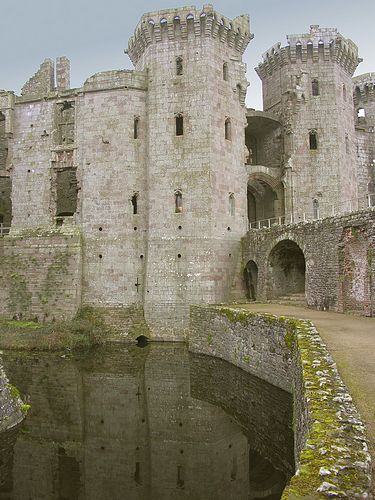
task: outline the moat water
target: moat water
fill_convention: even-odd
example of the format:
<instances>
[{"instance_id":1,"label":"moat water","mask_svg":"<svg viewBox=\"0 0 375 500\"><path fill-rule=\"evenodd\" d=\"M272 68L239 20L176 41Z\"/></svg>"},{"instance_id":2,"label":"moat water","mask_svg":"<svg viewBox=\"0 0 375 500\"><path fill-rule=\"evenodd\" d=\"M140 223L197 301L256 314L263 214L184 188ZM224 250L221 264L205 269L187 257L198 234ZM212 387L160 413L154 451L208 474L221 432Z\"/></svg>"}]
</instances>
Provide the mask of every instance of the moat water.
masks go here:
<instances>
[{"instance_id":1,"label":"moat water","mask_svg":"<svg viewBox=\"0 0 375 500\"><path fill-rule=\"evenodd\" d=\"M2 357L8 377L27 399L31 409L20 431L14 448L13 469L0 493L0 500L220 500L279 499L293 468L292 396L219 359L189 353L185 345L167 344L148 344L145 348L126 345L111 345L82 354L67 357L57 354L4 352Z\"/></svg>"}]
</instances>

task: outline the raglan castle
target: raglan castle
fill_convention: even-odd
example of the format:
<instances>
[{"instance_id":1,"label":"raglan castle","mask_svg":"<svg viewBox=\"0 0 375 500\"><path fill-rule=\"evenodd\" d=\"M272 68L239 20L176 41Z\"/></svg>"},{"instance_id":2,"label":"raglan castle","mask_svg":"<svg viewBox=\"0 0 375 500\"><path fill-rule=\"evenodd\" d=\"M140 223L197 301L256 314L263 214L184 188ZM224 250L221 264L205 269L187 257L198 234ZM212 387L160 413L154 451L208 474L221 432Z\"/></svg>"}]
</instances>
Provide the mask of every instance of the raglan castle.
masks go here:
<instances>
[{"instance_id":1,"label":"raglan castle","mask_svg":"<svg viewBox=\"0 0 375 500\"><path fill-rule=\"evenodd\" d=\"M44 61L37 72L25 83L19 96L9 90L0 90L0 277L0 314L10 318L48 321L72 318L83 305L99 309L121 335L137 337L142 331L152 338L183 339L189 326L189 305L226 303L250 300L290 300L318 309L355 312L369 316L375 315L375 72L352 77L360 61L357 46L334 29L313 25L306 34L289 35L285 44L278 43L264 53L256 70L263 84L263 112L246 108L245 101L249 86L242 57L253 36L247 14L229 20L207 5L202 8L186 7L143 14L128 44L127 53L136 69L106 71L90 76L80 88L70 88L70 66L67 57Z\"/></svg>"}]
</instances>

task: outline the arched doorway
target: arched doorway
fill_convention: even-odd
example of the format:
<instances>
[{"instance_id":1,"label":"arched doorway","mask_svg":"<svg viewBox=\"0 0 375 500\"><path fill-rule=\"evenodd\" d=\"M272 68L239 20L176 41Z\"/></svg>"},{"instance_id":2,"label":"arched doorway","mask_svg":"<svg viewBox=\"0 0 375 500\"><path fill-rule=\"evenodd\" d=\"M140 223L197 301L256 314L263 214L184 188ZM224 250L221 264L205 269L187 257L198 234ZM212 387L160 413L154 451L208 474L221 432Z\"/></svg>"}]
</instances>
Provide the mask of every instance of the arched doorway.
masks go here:
<instances>
[{"instance_id":1,"label":"arched doorway","mask_svg":"<svg viewBox=\"0 0 375 500\"><path fill-rule=\"evenodd\" d=\"M249 222L260 221L280 217L284 215L284 189L282 184L279 180L271 179L269 183L265 176L258 176L256 175L249 178L247 189L248 215Z\"/></svg>"},{"instance_id":2,"label":"arched doorway","mask_svg":"<svg viewBox=\"0 0 375 500\"><path fill-rule=\"evenodd\" d=\"M305 290L305 273L306 267L304 254L301 249L294 241L288 240L283 240L276 245L270 253L268 261L268 289L267 298L272 299L283 296L295 294L304 294Z\"/></svg>"},{"instance_id":3,"label":"arched doorway","mask_svg":"<svg viewBox=\"0 0 375 500\"><path fill-rule=\"evenodd\" d=\"M244 272L244 278L246 290L246 295L249 300L255 301L257 296L258 269L257 264L251 259L246 265Z\"/></svg>"}]
</instances>

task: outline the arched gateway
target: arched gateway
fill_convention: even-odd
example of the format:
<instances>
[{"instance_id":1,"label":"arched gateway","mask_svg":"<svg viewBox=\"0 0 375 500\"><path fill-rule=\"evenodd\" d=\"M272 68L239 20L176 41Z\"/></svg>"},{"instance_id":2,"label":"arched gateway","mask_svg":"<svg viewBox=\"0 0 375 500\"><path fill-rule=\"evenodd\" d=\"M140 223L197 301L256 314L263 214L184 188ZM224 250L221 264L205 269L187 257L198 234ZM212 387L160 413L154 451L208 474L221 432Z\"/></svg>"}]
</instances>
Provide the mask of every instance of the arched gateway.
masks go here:
<instances>
[{"instance_id":1,"label":"arched gateway","mask_svg":"<svg viewBox=\"0 0 375 500\"><path fill-rule=\"evenodd\" d=\"M272 299L286 295L297 294L301 294L305 292L305 271L306 267L304 254L300 247L294 241L286 239L279 242L270 252L268 260L268 274L267 278L268 287L267 298Z\"/></svg>"}]
</instances>

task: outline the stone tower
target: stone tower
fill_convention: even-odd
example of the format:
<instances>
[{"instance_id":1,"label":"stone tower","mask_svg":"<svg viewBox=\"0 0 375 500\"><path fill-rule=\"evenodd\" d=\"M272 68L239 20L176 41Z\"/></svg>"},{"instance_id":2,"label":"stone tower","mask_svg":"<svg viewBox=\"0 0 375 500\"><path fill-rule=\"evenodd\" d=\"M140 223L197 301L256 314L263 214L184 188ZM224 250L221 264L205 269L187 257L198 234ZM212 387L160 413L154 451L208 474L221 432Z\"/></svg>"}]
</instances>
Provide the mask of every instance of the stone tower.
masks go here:
<instances>
[{"instance_id":1,"label":"stone tower","mask_svg":"<svg viewBox=\"0 0 375 500\"><path fill-rule=\"evenodd\" d=\"M375 106L375 73L367 73L354 78L354 101L355 121L357 140L358 174L358 189L360 196L362 206L375 205Z\"/></svg>"},{"instance_id":2,"label":"stone tower","mask_svg":"<svg viewBox=\"0 0 375 500\"><path fill-rule=\"evenodd\" d=\"M284 188L285 204L285 213L293 215L295 221L303 219L304 214L316 218L355 209L358 205L356 157L356 144L352 97L352 76L359 62L357 46L350 40L346 39L335 30L312 25L308 34L289 35L287 47L277 44L263 55L263 61L256 70L263 82L263 94L264 110L273 114L283 125L283 159L279 172L275 172Z\"/></svg>"},{"instance_id":3,"label":"stone tower","mask_svg":"<svg viewBox=\"0 0 375 500\"><path fill-rule=\"evenodd\" d=\"M242 55L251 38L248 16L240 16L232 21L216 13L210 4L201 10L191 7L153 12L143 15L129 43L128 53L137 71L148 71L147 190L148 235L144 295L145 318L152 330L161 333L166 337L170 334L179 336L187 326L189 303L213 303L227 300L240 248L240 239L247 229L244 153L245 100L247 85Z\"/></svg>"}]
</instances>

